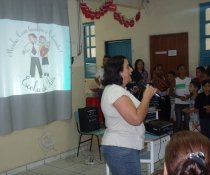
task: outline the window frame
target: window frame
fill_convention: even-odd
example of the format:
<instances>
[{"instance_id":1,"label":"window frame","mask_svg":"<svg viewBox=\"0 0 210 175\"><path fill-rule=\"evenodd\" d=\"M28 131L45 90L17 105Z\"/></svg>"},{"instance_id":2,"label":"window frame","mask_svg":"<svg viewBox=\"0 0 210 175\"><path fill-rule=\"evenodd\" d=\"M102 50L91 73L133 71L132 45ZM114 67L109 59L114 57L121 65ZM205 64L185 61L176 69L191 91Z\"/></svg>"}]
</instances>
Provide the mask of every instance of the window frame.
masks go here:
<instances>
[{"instance_id":1,"label":"window frame","mask_svg":"<svg viewBox=\"0 0 210 175\"><path fill-rule=\"evenodd\" d=\"M93 25L95 29L95 24L94 22L86 22L88 23L83 23L83 30L84 48L84 63L85 77L86 79L90 79L94 78L95 75L97 70L96 61L96 45L97 44L93 45L91 40L93 37L95 42L96 42L95 37L95 31L93 35L91 32L91 27L93 27ZM94 55L92 50L95 50L95 54ZM89 51L89 57L87 53L88 53ZM87 44L88 43L90 44Z\"/></svg>"},{"instance_id":2,"label":"window frame","mask_svg":"<svg viewBox=\"0 0 210 175\"><path fill-rule=\"evenodd\" d=\"M210 50L206 50L206 39L210 39L210 35L206 35L206 24L210 24L210 20L207 20L206 22L206 9L210 8L210 2L206 2L204 3L200 3L200 59L199 64L203 66L205 66L210 65Z\"/></svg>"}]
</instances>

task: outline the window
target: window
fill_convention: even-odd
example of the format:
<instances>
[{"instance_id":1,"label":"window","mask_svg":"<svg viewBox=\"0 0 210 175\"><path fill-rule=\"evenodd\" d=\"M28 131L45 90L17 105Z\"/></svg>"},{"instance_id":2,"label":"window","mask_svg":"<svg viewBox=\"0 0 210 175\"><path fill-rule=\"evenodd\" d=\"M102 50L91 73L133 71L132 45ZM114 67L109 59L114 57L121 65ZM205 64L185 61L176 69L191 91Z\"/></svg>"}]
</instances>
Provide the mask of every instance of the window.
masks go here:
<instances>
[{"instance_id":1,"label":"window","mask_svg":"<svg viewBox=\"0 0 210 175\"><path fill-rule=\"evenodd\" d=\"M88 23L84 23L83 25L84 37L84 54L85 78L93 78L95 75L97 70L96 67L96 50L95 33L95 24L92 22Z\"/></svg>"},{"instance_id":2,"label":"window","mask_svg":"<svg viewBox=\"0 0 210 175\"><path fill-rule=\"evenodd\" d=\"M210 65L210 2L206 3L201 3L200 6L200 65L207 66L205 65Z\"/></svg>"}]
</instances>

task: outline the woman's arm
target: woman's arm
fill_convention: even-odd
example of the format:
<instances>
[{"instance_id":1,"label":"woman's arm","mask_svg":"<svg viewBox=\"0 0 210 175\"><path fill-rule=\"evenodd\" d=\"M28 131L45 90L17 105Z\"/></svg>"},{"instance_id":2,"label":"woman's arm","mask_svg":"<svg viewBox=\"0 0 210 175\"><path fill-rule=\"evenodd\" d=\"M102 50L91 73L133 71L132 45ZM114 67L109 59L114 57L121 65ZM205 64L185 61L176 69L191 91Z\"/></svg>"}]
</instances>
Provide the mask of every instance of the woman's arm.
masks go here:
<instances>
[{"instance_id":1,"label":"woman's arm","mask_svg":"<svg viewBox=\"0 0 210 175\"><path fill-rule=\"evenodd\" d=\"M137 107L136 107L130 98L126 96L122 96L113 103L114 106L121 115L129 124L134 125L139 125L143 122L148 111L150 100L154 94L157 90L157 89L153 87L148 85L145 90L140 105Z\"/></svg>"}]
</instances>

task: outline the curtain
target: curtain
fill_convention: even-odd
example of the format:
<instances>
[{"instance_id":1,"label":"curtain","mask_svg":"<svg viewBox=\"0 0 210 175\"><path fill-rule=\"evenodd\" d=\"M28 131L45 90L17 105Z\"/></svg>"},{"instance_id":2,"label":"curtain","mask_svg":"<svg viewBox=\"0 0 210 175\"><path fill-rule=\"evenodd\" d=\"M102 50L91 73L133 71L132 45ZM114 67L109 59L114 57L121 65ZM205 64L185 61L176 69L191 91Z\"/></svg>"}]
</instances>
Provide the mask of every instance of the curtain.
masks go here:
<instances>
[{"instance_id":1,"label":"curtain","mask_svg":"<svg viewBox=\"0 0 210 175\"><path fill-rule=\"evenodd\" d=\"M0 0L0 85L0 134L6 134L11 132L17 130L44 125L56 120L62 120L69 119L71 115L71 69L70 30L68 17L67 0Z\"/></svg>"}]
</instances>

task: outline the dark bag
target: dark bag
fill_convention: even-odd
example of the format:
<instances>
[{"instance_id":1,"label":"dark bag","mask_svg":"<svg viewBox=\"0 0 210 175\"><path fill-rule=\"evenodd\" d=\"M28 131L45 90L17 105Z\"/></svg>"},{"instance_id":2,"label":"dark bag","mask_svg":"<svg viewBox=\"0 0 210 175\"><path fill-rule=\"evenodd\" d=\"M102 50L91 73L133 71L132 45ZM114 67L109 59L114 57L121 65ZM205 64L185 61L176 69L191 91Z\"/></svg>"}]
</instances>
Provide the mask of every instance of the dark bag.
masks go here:
<instances>
[{"instance_id":1,"label":"dark bag","mask_svg":"<svg viewBox=\"0 0 210 175\"><path fill-rule=\"evenodd\" d=\"M96 130L100 128L99 126L98 113L98 108L96 107L85 107L83 108L79 108L78 111L79 115L80 129L81 132L87 132Z\"/></svg>"}]
</instances>

